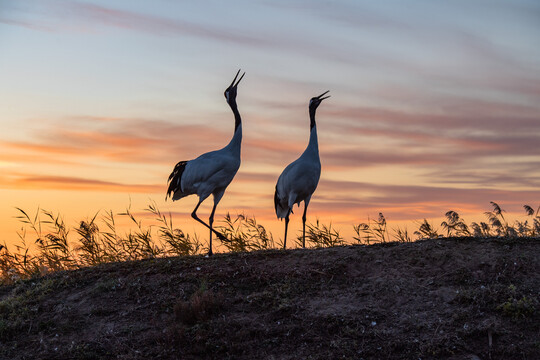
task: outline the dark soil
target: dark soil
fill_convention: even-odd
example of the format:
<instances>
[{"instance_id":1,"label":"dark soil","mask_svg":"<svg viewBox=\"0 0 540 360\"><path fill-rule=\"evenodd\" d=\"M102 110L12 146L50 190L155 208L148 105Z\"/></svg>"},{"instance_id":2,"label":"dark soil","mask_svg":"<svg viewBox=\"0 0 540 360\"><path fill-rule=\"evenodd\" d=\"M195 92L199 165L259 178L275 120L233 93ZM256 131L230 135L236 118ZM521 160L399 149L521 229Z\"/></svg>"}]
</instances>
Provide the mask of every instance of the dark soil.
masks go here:
<instances>
[{"instance_id":1,"label":"dark soil","mask_svg":"<svg viewBox=\"0 0 540 360\"><path fill-rule=\"evenodd\" d=\"M7 359L202 359L540 359L540 239L438 239L411 243L341 247L313 250L269 251L216 255L211 258L200 257L166 258L127 263L110 264L68 272L62 272L0 288L0 359Z\"/></svg>"}]
</instances>

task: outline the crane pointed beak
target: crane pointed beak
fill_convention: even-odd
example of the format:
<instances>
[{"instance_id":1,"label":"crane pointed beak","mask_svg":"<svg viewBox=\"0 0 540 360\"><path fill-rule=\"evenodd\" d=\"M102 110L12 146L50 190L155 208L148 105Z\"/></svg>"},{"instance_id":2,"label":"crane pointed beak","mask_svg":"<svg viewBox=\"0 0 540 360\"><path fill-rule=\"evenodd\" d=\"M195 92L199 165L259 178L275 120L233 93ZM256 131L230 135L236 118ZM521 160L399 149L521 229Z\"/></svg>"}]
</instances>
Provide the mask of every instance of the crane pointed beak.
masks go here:
<instances>
[{"instance_id":1,"label":"crane pointed beak","mask_svg":"<svg viewBox=\"0 0 540 360\"><path fill-rule=\"evenodd\" d=\"M318 96L317 98L321 101L330 97L330 95L329 95L325 97L322 97L329 92L329 90L325 92Z\"/></svg>"},{"instance_id":2,"label":"crane pointed beak","mask_svg":"<svg viewBox=\"0 0 540 360\"><path fill-rule=\"evenodd\" d=\"M236 83L234 86L235 87L237 87L240 82L243 78L245 74L245 71L240 78Z\"/></svg>"},{"instance_id":3,"label":"crane pointed beak","mask_svg":"<svg viewBox=\"0 0 540 360\"><path fill-rule=\"evenodd\" d=\"M229 87L229 88L233 87L236 80L241 70L242 69L239 69L236 75L235 76L235 77L231 83Z\"/></svg>"}]
</instances>

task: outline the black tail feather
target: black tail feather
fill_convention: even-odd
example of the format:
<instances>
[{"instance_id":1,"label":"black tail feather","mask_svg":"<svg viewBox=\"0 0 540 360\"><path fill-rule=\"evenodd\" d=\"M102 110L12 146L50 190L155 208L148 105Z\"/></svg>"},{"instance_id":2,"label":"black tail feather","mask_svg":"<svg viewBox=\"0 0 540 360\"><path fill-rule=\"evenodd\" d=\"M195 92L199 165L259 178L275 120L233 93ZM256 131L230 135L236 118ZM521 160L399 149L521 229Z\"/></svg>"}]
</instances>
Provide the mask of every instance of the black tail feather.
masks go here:
<instances>
[{"instance_id":1,"label":"black tail feather","mask_svg":"<svg viewBox=\"0 0 540 360\"><path fill-rule=\"evenodd\" d=\"M293 213L292 208L289 209L287 205L282 204L280 197L278 192L277 185L276 186L274 197L274 202L276 214L279 218L285 218L287 211L290 213Z\"/></svg>"},{"instance_id":2,"label":"black tail feather","mask_svg":"<svg viewBox=\"0 0 540 360\"><path fill-rule=\"evenodd\" d=\"M169 184L166 195L166 200L168 196L172 197L176 192L181 192L181 181L182 175L188 162L189 161L180 161L175 165L174 169L170 175L168 179Z\"/></svg>"}]
</instances>

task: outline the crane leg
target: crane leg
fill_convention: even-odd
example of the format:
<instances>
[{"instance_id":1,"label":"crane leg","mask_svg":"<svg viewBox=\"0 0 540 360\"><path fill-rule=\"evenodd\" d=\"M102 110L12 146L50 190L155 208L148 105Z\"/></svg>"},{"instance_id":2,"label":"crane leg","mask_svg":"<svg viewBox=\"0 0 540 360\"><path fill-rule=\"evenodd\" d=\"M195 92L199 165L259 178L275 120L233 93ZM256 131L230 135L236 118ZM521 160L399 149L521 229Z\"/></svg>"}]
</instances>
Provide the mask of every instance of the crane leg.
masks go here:
<instances>
[{"instance_id":1,"label":"crane leg","mask_svg":"<svg viewBox=\"0 0 540 360\"><path fill-rule=\"evenodd\" d=\"M202 200L200 200L191 214L192 218L208 228L212 232L221 240L226 240L226 237L212 228L198 217L196 213L200 205L204 199Z\"/></svg>"},{"instance_id":2,"label":"crane leg","mask_svg":"<svg viewBox=\"0 0 540 360\"><path fill-rule=\"evenodd\" d=\"M304 249L305 247L305 233L306 215L307 211L308 203L305 203L304 211L303 214L302 218L303 224L303 240L302 245Z\"/></svg>"},{"instance_id":3,"label":"crane leg","mask_svg":"<svg viewBox=\"0 0 540 360\"><path fill-rule=\"evenodd\" d=\"M290 208L285 218L285 230L284 239L283 248L286 249L286 243L288 227L289 222Z\"/></svg>"},{"instance_id":4,"label":"crane leg","mask_svg":"<svg viewBox=\"0 0 540 360\"><path fill-rule=\"evenodd\" d=\"M211 213L209 219L210 230L209 241L209 250L208 255L211 256L213 255L212 246L212 232L214 231L213 229L214 215L217 205L217 203L215 202Z\"/></svg>"}]
</instances>

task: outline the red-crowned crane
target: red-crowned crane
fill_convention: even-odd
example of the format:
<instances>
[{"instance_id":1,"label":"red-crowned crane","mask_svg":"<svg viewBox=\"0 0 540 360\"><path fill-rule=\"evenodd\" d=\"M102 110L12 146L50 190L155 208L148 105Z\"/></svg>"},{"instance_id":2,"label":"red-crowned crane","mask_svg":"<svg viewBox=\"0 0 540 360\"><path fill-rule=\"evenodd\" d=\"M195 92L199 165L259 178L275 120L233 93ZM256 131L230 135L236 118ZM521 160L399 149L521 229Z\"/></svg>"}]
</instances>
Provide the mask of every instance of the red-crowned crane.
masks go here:
<instances>
[{"instance_id":1,"label":"red-crowned crane","mask_svg":"<svg viewBox=\"0 0 540 360\"><path fill-rule=\"evenodd\" d=\"M241 117L236 104L237 87L245 74L245 72L236 83L240 70L239 70L231 84L224 92L225 97L235 117L235 127L234 134L228 145L219 150L206 153L192 160L178 162L168 179L169 184L166 197L171 196L173 201L180 199L189 195L196 194L199 200L191 215L196 220L210 229L209 246L208 255L212 256L212 237L213 233L221 240L226 240L223 235L213 229L213 221L216 208L226 189L233 179L239 168L241 161L240 156L241 152L242 130ZM213 194L214 204L207 224L197 216L196 211L206 198Z\"/></svg>"},{"instance_id":2,"label":"red-crowned crane","mask_svg":"<svg viewBox=\"0 0 540 360\"><path fill-rule=\"evenodd\" d=\"M316 110L322 101L330 96L322 97L330 91L327 91L322 94L311 99L309 103L310 129L310 136L307 148L299 158L287 166L281 174L277 182L274 199L276 215L280 219L285 218L285 232L283 245L285 250L289 218L294 204L300 205L300 201L304 201L304 211L302 219L303 223L303 246L305 249L305 233L306 213L312 195L317 187L321 171L321 165L319 155L316 124L315 119Z\"/></svg>"}]
</instances>

